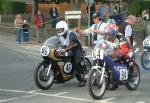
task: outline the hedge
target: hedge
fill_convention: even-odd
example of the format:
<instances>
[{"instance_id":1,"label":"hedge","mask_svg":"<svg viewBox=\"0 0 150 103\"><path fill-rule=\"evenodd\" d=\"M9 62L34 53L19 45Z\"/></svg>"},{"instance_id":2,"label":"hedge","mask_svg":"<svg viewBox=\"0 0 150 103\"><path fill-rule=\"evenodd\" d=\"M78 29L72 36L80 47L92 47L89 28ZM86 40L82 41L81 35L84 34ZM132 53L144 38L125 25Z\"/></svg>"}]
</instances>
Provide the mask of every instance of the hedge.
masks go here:
<instances>
[{"instance_id":1,"label":"hedge","mask_svg":"<svg viewBox=\"0 0 150 103\"><path fill-rule=\"evenodd\" d=\"M25 4L26 6L25 2L9 1L11 0L7 1L9 0L0 0L0 13L4 14L8 14L11 13L9 14L13 13L11 14L24 13L25 11Z\"/></svg>"},{"instance_id":2,"label":"hedge","mask_svg":"<svg viewBox=\"0 0 150 103\"><path fill-rule=\"evenodd\" d=\"M141 15L142 11L145 9L149 9L150 11L150 0L142 0L144 1L140 0L134 0L130 5L129 3L128 11L128 15L130 15L130 14L138 16Z\"/></svg>"}]
</instances>

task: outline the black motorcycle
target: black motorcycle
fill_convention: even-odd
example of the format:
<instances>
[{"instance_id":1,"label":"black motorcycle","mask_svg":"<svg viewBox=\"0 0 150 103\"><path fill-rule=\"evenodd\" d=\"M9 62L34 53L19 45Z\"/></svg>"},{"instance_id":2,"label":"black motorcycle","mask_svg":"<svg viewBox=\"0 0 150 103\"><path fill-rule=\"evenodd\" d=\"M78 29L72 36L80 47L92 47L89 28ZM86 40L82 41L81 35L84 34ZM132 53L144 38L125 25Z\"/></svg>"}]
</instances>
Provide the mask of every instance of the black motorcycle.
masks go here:
<instances>
[{"instance_id":1,"label":"black motorcycle","mask_svg":"<svg viewBox=\"0 0 150 103\"><path fill-rule=\"evenodd\" d=\"M60 82L63 83L72 79L75 77L76 77L78 81L82 81L81 80L83 77L83 75L86 77L88 77L85 75L87 75L89 70L92 66L92 65L89 59L83 55L81 64L84 65L85 69L84 67L85 74L83 74L82 75L81 68L77 68L73 60L73 53L71 52L63 52L63 54L60 48L59 48L60 46L58 41L59 41L57 36L54 36L45 41L45 42L41 48L41 50L40 52L43 58L43 60L39 63L35 69L34 79L37 86L42 89L48 89L53 85L51 84Z\"/></svg>"}]
</instances>

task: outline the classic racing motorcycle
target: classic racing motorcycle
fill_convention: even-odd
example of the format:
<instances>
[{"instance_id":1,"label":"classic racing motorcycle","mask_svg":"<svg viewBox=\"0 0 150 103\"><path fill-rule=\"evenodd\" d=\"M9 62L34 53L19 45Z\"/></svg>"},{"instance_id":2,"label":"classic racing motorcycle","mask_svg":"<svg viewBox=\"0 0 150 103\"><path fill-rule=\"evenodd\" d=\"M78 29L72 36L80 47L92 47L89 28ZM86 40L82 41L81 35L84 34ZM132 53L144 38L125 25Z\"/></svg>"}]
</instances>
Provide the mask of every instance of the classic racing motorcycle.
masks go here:
<instances>
[{"instance_id":1,"label":"classic racing motorcycle","mask_svg":"<svg viewBox=\"0 0 150 103\"><path fill-rule=\"evenodd\" d=\"M150 70L150 35L146 37L143 42L143 48L144 48L141 58L141 63L144 69L149 70Z\"/></svg>"},{"instance_id":2,"label":"classic racing motorcycle","mask_svg":"<svg viewBox=\"0 0 150 103\"><path fill-rule=\"evenodd\" d=\"M139 50L137 49L136 48L133 54L131 52L132 60L133 58L132 65L135 65L131 67L128 66L128 65L124 59L120 57L121 58L113 59L112 59L110 55L109 55L111 51L104 49L106 47L102 47L104 45L100 45L103 43L99 43L101 44L97 44L94 48L92 52L93 64L93 66L90 71L88 76L87 83L88 91L91 97L95 99L101 99L105 93L106 90L110 83L114 83L118 85L125 85L129 90L133 90L137 89L138 86L140 82L140 71L139 66L135 63L135 59L134 55ZM134 74L130 71L133 70L134 70ZM103 48L102 50L101 47Z\"/></svg>"},{"instance_id":3,"label":"classic racing motorcycle","mask_svg":"<svg viewBox=\"0 0 150 103\"><path fill-rule=\"evenodd\" d=\"M80 71L80 69L76 67L72 58L73 58L73 54L70 52L59 53L61 52L61 49L58 47L60 46L58 41L58 37L56 36L54 36L45 41L45 42L41 48L40 52L43 58L42 62L40 62L37 66L35 70L34 77L35 82L37 86L41 89L48 89L53 85L51 84L56 83L55 81L64 83L62 82L68 81L74 78L75 76L79 81L81 80L81 76L83 76ZM88 74L89 69L93 66L92 65L89 59L84 55L82 58L82 64L85 65L86 69L85 72L86 73ZM83 74L85 75L87 74Z\"/></svg>"}]
</instances>

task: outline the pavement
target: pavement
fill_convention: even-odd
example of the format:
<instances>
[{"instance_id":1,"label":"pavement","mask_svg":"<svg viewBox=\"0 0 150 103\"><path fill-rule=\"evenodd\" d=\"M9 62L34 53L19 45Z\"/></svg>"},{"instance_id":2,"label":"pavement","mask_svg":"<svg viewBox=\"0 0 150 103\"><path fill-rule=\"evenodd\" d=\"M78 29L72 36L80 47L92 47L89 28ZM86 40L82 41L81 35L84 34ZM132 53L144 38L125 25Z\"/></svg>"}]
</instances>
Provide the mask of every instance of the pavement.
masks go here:
<instances>
[{"instance_id":1,"label":"pavement","mask_svg":"<svg viewBox=\"0 0 150 103\"><path fill-rule=\"evenodd\" d=\"M28 44L23 44L19 43L21 44L16 44L16 35L14 31L9 29L9 30L4 29L0 28L1 29L0 32L0 36L2 37L6 40L11 41L13 44L13 41L15 45L20 45L18 47L25 49L29 51L32 51L38 53L40 52L40 49L42 45L44 43L44 39L42 43L38 43L35 38L35 36L33 36L33 33L30 37L30 43ZM86 51L87 57L92 57L90 56L92 49L91 47L86 47L88 46L83 45L83 49ZM49 35L49 37L53 36L54 35Z\"/></svg>"},{"instance_id":2,"label":"pavement","mask_svg":"<svg viewBox=\"0 0 150 103\"><path fill-rule=\"evenodd\" d=\"M20 43L21 47L23 47L28 50L32 50L38 52L39 52L41 47L43 43L37 43L36 39L35 38L35 29L30 29L30 43L25 45L21 45ZM0 23L0 35L2 35L8 37L8 41L10 37L15 41L16 36L14 28L10 28L9 25L4 25L4 28L2 23L1 25ZM135 32L134 35L134 39L137 43L137 47L140 48L142 48L143 34L143 32ZM83 38L79 38L83 46L83 48L87 53L88 56L91 55L92 48L90 47L92 46L85 46L85 37L81 37ZM54 36L56 33L55 29L50 28L46 30L48 31L48 37ZM140 49L141 51L143 50L141 49ZM44 40L43 41L44 43Z\"/></svg>"}]
</instances>

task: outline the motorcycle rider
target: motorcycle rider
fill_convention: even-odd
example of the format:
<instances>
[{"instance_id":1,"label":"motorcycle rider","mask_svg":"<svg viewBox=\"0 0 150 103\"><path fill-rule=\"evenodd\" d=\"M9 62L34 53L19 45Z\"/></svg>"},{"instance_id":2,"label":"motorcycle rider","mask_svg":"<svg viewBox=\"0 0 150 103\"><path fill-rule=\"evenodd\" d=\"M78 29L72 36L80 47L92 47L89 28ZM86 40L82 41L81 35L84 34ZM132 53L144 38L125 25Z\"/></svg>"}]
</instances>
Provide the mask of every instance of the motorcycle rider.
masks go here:
<instances>
[{"instance_id":1,"label":"motorcycle rider","mask_svg":"<svg viewBox=\"0 0 150 103\"><path fill-rule=\"evenodd\" d=\"M129 64L131 62L130 59L131 55L133 52L132 53L132 48L130 44L128 42L124 35L122 34L117 30L118 28L116 25L114 20L108 19L107 21L107 25L104 31L106 36L107 41L106 39L105 43L110 47L113 47L114 49L114 50L111 56L114 58L122 57L124 59L129 61L126 61L129 67L130 66L134 66ZM119 87L118 86L118 85L114 83L112 83L109 88L110 90L114 90ZM132 73L132 68L131 71Z\"/></svg>"},{"instance_id":2,"label":"motorcycle rider","mask_svg":"<svg viewBox=\"0 0 150 103\"><path fill-rule=\"evenodd\" d=\"M82 62L82 59L81 58L83 54L82 47L80 42L75 32L69 30L68 27L68 23L67 25L66 21L59 21L56 25L56 29L58 37L59 37L60 43L61 44L63 49L61 50L64 52L68 51L72 51L74 56L75 67L76 65L78 69L79 68L82 75L81 78L81 80L78 86L81 87L83 87L84 86L86 81L84 79L84 70L85 66Z\"/></svg>"}]
</instances>

